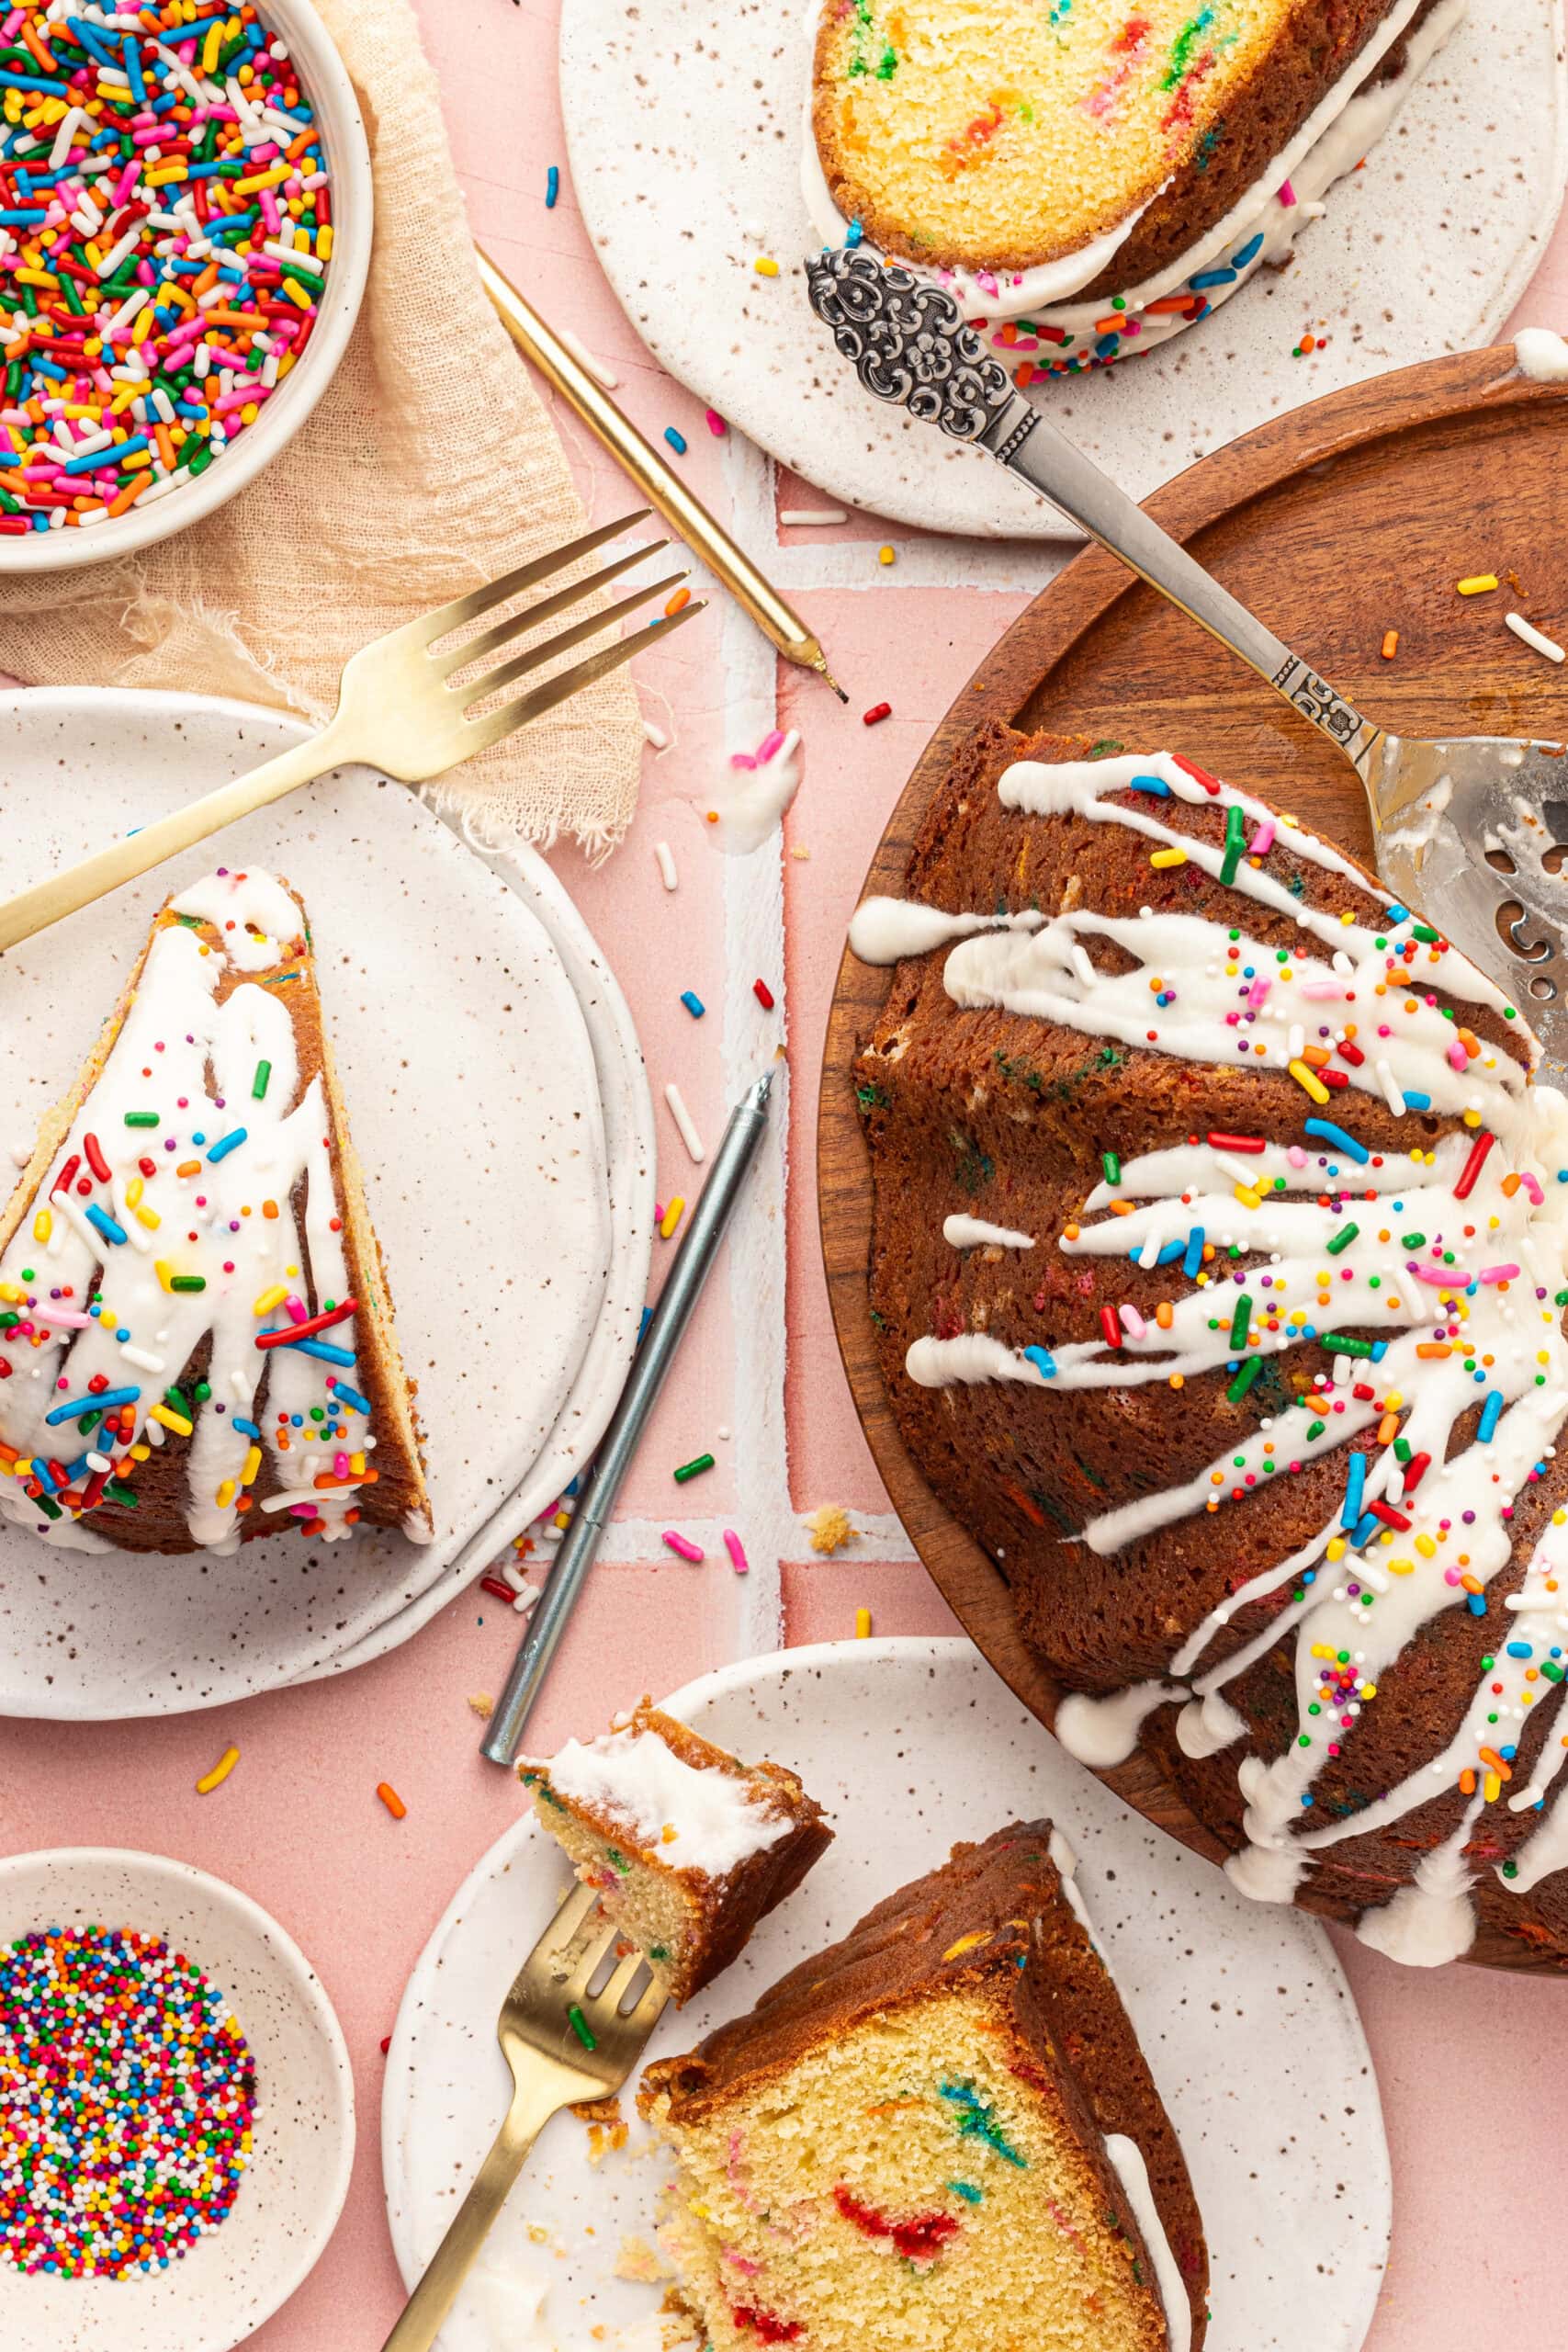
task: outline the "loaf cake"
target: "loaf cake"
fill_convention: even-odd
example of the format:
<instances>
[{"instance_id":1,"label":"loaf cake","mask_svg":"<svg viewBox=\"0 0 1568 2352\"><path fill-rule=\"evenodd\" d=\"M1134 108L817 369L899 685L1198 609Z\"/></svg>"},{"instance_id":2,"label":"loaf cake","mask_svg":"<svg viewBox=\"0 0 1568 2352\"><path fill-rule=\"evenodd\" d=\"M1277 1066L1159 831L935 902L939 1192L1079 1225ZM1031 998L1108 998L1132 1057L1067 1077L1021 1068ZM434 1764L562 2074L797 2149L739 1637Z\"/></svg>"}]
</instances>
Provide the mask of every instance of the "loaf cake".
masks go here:
<instances>
[{"instance_id":1,"label":"loaf cake","mask_svg":"<svg viewBox=\"0 0 1568 2352\"><path fill-rule=\"evenodd\" d=\"M1466 0L824 0L815 27L803 169L807 210L825 243L867 241L890 257L936 275L1031 374L1079 372L1145 350L1205 315L1264 265L1282 262L1326 189L1376 144L1422 70L1457 26Z\"/></svg>"},{"instance_id":2,"label":"loaf cake","mask_svg":"<svg viewBox=\"0 0 1568 2352\"><path fill-rule=\"evenodd\" d=\"M1069 1749L1103 1768L1143 1747L1219 1841L1239 1887L1357 1919L1362 1939L1405 1961L1438 1963L1469 1949L1478 1919L1568 1961L1568 1807L1562 1803L1568 1570L1567 1346L1568 1104L1531 1075L1539 1049L1515 1007L1420 914L1397 907L1356 862L1180 757L1021 736L992 724L962 748L918 832L902 898L866 900L851 927L856 955L897 968L854 1069L875 1190L869 1308L901 1439L931 1487L1007 1577L1021 1636L1067 1696L1055 1726Z\"/></svg>"},{"instance_id":3,"label":"loaf cake","mask_svg":"<svg viewBox=\"0 0 1568 2352\"><path fill-rule=\"evenodd\" d=\"M694 2051L648 2068L640 2101L677 2159L677 2177L660 2239L678 2273L677 2293L714 2352L791 2344L803 2352L1197 2352L1205 2333L1207 2260L1201 2220L1176 2137L1071 1882L1073 1855L1047 1821L1010 1826L877 1905L840 1943L801 1965Z\"/></svg>"},{"instance_id":4,"label":"loaf cake","mask_svg":"<svg viewBox=\"0 0 1568 2352\"><path fill-rule=\"evenodd\" d=\"M570 1741L553 1759L523 1761L519 1775L536 1795L537 1817L571 1859L579 1880L599 1891L601 1906L644 1955L656 1982L681 2007L736 1959L761 1918L796 1888L833 1839L820 1808L787 1770L767 1761L751 1768L645 1700L629 1716L590 1743Z\"/></svg>"},{"instance_id":5,"label":"loaf cake","mask_svg":"<svg viewBox=\"0 0 1568 2352\"><path fill-rule=\"evenodd\" d=\"M33 1154L0 1218L0 1515L56 1544L153 1552L233 1551L243 1539L291 1528L316 1541L345 1537L359 1521L427 1542L433 1530L410 1384L400 1363L384 1271L329 1048L305 912L288 886L262 872L220 869L163 907L127 988L69 1095L46 1116Z\"/></svg>"}]
</instances>

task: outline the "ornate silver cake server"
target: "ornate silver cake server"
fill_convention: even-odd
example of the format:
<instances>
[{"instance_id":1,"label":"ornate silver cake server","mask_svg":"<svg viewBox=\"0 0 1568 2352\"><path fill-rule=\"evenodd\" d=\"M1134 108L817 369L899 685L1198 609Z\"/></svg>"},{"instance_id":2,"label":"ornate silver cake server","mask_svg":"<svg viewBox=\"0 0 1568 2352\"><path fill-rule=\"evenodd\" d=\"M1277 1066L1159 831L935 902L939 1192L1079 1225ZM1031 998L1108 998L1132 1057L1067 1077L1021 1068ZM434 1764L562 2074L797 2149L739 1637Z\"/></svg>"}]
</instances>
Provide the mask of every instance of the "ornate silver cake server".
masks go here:
<instances>
[{"instance_id":1,"label":"ornate silver cake server","mask_svg":"<svg viewBox=\"0 0 1568 2352\"><path fill-rule=\"evenodd\" d=\"M1379 875L1402 903L1438 916L1447 936L1526 1010L1553 1063L1568 1060L1568 886L1554 869L1568 845L1568 759L1562 745L1499 737L1402 739L1376 725L1247 610L1014 388L944 289L863 250L829 250L806 265L810 301L867 390L958 439L983 447L1257 672L1338 748L1359 775L1368 798Z\"/></svg>"}]
</instances>

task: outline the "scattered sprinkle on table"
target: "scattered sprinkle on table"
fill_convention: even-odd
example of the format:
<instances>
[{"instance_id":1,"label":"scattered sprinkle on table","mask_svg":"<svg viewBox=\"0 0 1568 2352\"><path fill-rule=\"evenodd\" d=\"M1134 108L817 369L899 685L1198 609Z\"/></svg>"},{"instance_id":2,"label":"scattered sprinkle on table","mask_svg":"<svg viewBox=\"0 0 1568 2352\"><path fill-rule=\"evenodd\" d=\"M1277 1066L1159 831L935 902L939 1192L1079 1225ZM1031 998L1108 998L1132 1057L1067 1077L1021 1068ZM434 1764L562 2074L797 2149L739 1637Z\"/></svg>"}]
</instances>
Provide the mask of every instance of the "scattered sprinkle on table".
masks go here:
<instances>
[{"instance_id":1,"label":"scattered sprinkle on table","mask_svg":"<svg viewBox=\"0 0 1568 2352\"><path fill-rule=\"evenodd\" d=\"M557 327L555 331L558 338L593 379L604 388L611 390L618 389L620 380L617 375L593 355L575 333L566 327Z\"/></svg>"},{"instance_id":2,"label":"scattered sprinkle on table","mask_svg":"<svg viewBox=\"0 0 1568 2352\"><path fill-rule=\"evenodd\" d=\"M736 1573L743 1575L749 1573L749 1561L741 1540L736 1530L725 1529L722 1532L722 1538Z\"/></svg>"},{"instance_id":3,"label":"scattered sprinkle on table","mask_svg":"<svg viewBox=\"0 0 1568 2352\"><path fill-rule=\"evenodd\" d=\"M752 986L753 993L764 1010L773 1010L775 1005L774 996L764 981L761 978L754 979Z\"/></svg>"},{"instance_id":4,"label":"scattered sprinkle on table","mask_svg":"<svg viewBox=\"0 0 1568 2352\"><path fill-rule=\"evenodd\" d=\"M384 1781L377 1785L376 1793L380 1801L394 1819L400 1820L406 1817L407 1808L398 1792L388 1783Z\"/></svg>"},{"instance_id":5,"label":"scattered sprinkle on table","mask_svg":"<svg viewBox=\"0 0 1568 2352\"><path fill-rule=\"evenodd\" d=\"M682 455L686 453L688 445L684 436L673 425L664 428L663 436L669 446L678 454Z\"/></svg>"},{"instance_id":6,"label":"scattered sprinkle on table","mask_svg":"<svg viewBox=\"0 0 1568 2352\"><path fill-rule=\"evenodd\" d=\"M1461 579L1456 582L1457 594L1467 597L1495 591L1499 584L1497 575L1487 573Z\"/></svg>"},{"instance_id":7,"label":"scattered sprinkle on table","mask_svg":"<svg viewBox=\"0 0 1568 2352\"><path fill-rule=\"evenodd\" d=\"M682 1559L692 1564L701 1564L705 1556L701 1546L693 1543L674 1530L664 1530L660 1539L666 1546Z\"/></svg>"},{"instance_id":8,"label":"scattered sprinkle on table","mask_svg":"<svg viewBox=\"0 0 1568 2352\"><path fill-rule=\"evenodd\" d=\"M694 1019L702 1019L705 1013L705 1006L692 989L686 989L681 993L680 1001Z\"/></svg>"},{"instance_id":9,"label":"scattered sprinkle on table","mask_svg":"<svg viewBox=\"0 0 1568 2352\"><path fill-rule=\"evenodd\" d=\"M661 1238L667 1240L673 1236L685 1206L684 1197L677 1194L673 1196L660 1216L659 1228Z\"/></svg>"},{"instance_id":10,"label":"scattered sprinkle on table","mask_svg":"<svg viewBox=\"0 0 1568 2352\"><path fill-rule=\"evenodd\" d=\"M654 854L666 891L674 891L678 886L678 874L672 852L668 842L660 841L654 844Z\"/></svg>"},{"instance_id":11,"label":"scattered sprinkle on table","mask_svg":"<svg viewBox=\"0 0 1568 2352\"><path fill-rule=\"evenodd\" d=\"M676 1083L671 1082L664 1087L665 1099L686 1149L694 1163L701 1164L705 1159L705 1148Z\"/></svg>"},{"instance_id":12,"label":"scattered sprinkle on table","mask_svg":"<svg viewBox=\"0 0 1568 2352\"><path fill-rule=\"evenodd\" d=\"M847 511L837 508L807 509L797 508L781 509L778 519L782 526L792 527L829 526L843 525L848 521Z\"/></svg>"},{"instance_id":13,"label":"scattered sprinkle on table","mask_svg":"<svg viewBox=\"0 0 1568 2352\"><path fill-rule=\"evenodd\" d=\"M254 2062L226 1999L191 1961L152 1936L94 1925L73 1930L55 1926L26 1934L0 1954L0 2266L29 2274L118 2278L165 2269L227 2218L250 2157L256 2088Z\"/></svg>"},{"instance_id":14,"label":"scattered sprinkle on table","mask_svg":"<svg viewBox=\"0 0 1568 2352\"><path fill-rule=\"evenodd\" d=\"M1563 648L1537 629L1518 613L1511 611L1505 616L1506 627L1526 644L1554 663L1562 663L1565 658Z\"/></svg>"},{"instance_id":15,"label":"scattered sprinkle on table","mask_svg":"<svg viewBox=\"0 0 1568 2352\"><path fill-rule=\"evenodd\" d=\"M726 420L710 407L705 411L705 420L710 433L716 437L725 437L728 430Z\"/></svg>"},{"instance_id":16,"label":"scattered sprinkle on table","mask_svg":"<svg viewBox=\"0 0 1568 2352\"><path fill-rule=\"evenodd\" d=\"M861 1607L856 1610L855 1629L855 1638L860 1639L868 1639L872 1634L872 1613L868 1608Z\"/></svg>"},{"instance_id":17,"label":"scattered sprinkle on table","mask_svg":"<svg viewBox=\"0 0 1568 2352\"><path fill-rule=\"evenodd\" d=\"M197 1792L203 1795L212 1792L221 1786L232 1771L240 1758L240 1749L231 1745L224 1752L215 1766L195 1784Z\"/></svg>"},{"instance_id":18,"label":"scattered sprinkle on table","mask_svg":"<svg viewBox=\"0 0 1568 2352\"><path fill-rule=\"evenodd\" d=\"M494 1575L488 1574L479 1579L481 1590L511 1606L513 1597L511 1589Z\"/></svg>"},{"instance_id":19,"label":"scattered sprinkle on table","mask_svg":"<svg viewBox=\"0 0 1568 2352\"><path fill-rule=\"evenodd\" d=\"M775 259L766 256L759 256L754 260L753 266L755 273L769 277L776 277L779 274L779 266Z\"/></svg>"},{"instance_id":20,"label":"scattered sprinkle on table","mask_svg":"<svg viewBox=\"0 0 1568 2352\"><path fill-rule=\"evenodd\" d=\"M863 714L863 723L867 727L879 723L891 715L891 705L885 701L874 705Z\"/></svg>"},{"instance_id":21,"label":"scattered sprinkle on table","mask_svg":"<svg viewBox=\"0 0 1568 2352\"><path fill-rule=\"evenodd\" d=\"M546 209L554 209L558 198L560 178L558 167L553 164L548 167L547 174L546 200Z\"/></svg>"},{"instance_id":22,"label":"scattered sprinkle on table","mask_svg":"<svg viewBox=\"0 0 1568 2352\"><path fill-rule=\"evenodd\" d=\"M692 602L691 590L682 586L675 592L667 602L663 609L663 616L667 618L672 618Z\"/></svg>"},{"instance_id":23,"label":"scattered sprinkle on table","mask_svg":"<svg viewBox=\"0 0 1568 2352\"><path fill-rule=\"evenodd\" d=\"M332 191L312 108L287 50L248 1L186 21L166 9L90 17L25 0L4 17L7 44L0 69L1 336L7 358L0 403L0 533L93 526L202 473L256 418L309 345L332 260Z\"/></svg>"},{"instance_id":24,"label":"scattered sprinkle on table","mask_svg":"<svg viewBox=\"0 0 1568 2352\"><path fill-rule=\"evenodd\" d=\"M715 1456L710 1453L705 1453L675 1469L672 1476L677 1483L683 1484L715 1466Z\"/></svg>"},{"instance_id":25,"label":"scattered sprinkle on table","mask_svg":"<svg viewBox=\"0 0 1568 2352\"><path fill-rule=\"evenodd\" d=\"M645 717L641 719L646 741L656 751L661 751L667 747L670 739L666 731L655 722Z\"/></svg>"},{"instance_id":26,"label":"scattered sprinkle on table","mask_svg":"<svg viewBox=\"0 0 1568 2352\"><path fill-rule=\"evenodd\" d=\"M1382 658L1386 661L1393 661L1397 653L1400 639L1400 632L1396 629L1391 628L1385 632L1382 641L1381 651Z\"/></svg>"},{"instance_id":27,"label":"scattered sprinkle on table","mask_svg":"<svg viewBox=\"0 0 1568 2352\"><path fill-rule=\"evenodd\" d=\"M878 560L882 566L891 566L897 561L896 548L890 544L885 544L879 548Z\"/></svg>"}]
</instances>

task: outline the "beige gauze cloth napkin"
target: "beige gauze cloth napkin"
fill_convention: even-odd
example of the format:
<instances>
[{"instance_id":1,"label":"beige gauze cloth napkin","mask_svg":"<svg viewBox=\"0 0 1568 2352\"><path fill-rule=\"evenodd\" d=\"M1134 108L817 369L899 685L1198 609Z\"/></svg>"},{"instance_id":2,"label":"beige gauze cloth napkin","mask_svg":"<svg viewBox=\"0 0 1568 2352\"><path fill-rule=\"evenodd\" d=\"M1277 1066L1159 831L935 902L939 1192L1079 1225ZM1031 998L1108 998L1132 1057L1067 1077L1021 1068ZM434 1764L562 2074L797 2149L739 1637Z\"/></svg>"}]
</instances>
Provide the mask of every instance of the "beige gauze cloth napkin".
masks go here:
<instances>
[{"instance_id":1,"label":"beige gauze cloth napkin","mask_svg":"<svg viewBox=\"0 0 1568 2352\"><path fill-rule=\"evenodd\" d=\"M336 376L304 427L254 483L207 520L139 554L70 572L0 580L0 666L28 683L122 684L234 695L326 718L344 662L361 643L581 533L586 521L554 425L480 289L434 82L407 0L316 0L360 97L375 165L375 245L361 317ZM634 813L643 733L631 684L616 673L430 787L492 837L513 832L542 845L570 834L596 858L617 843Z\"/></svg>"}]
</instances>

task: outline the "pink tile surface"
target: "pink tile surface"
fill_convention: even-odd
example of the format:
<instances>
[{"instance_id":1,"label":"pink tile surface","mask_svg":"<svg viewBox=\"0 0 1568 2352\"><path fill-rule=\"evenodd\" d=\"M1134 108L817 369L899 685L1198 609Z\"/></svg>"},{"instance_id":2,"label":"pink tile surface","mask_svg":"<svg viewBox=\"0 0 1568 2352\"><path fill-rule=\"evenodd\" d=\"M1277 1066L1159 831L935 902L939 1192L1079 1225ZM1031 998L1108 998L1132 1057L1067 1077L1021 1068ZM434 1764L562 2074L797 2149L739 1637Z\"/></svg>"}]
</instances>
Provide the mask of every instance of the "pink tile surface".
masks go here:
<instances>
[{"instance_id":1,"label":"pink tile surface","mask_svg":"<svg viewBox=\"0 0 1568 2352\"><path fill-rule=\"evenodd\" d=\"M268 2352L375 2352L400 2304L381 2202L378 2153L379 2049L413 1959L461 1877L515 1814L513 1786L479 1759L468 1694L499 1687L517 1623L478 1595L455 1605L407 1647L350 1677L206 1716L89 1727L7 1724L0 1781L4 1849L97 1841L148 1846L239 1882L295 1932L324 1976L352 2044L360 2108L359 2157L344 2221L313 2278L254 2341ZM1568 2067L1568 1993L1457 1969L1432 1978L1403 1973L1339 1938L1378 2063L1396 2173L1396 2241L1371 2352L1556 2352L1563 2338L1554 2270L1568 2136L1551 2085ZM886 1507L841 1381L818 1264L812 1177L818 1055L845 919L887 811L929 730L1021 601L1014 595L908 589L874 558L883 527L859 519L834 535L866 546L866 588L806 599L852 696L849 712L795 673L781 679L780 724L800 724L808 744L807 782L790 820L784 876L791 1051L787 1408L795 1507L838 1501L863 1514ZM546 166L565 161L552 57L558 0L419 0L477 232L557 322L570 325L620 374L623 404L653 436L672 422L689 439L688 476L722 513L734 455L707 432L700 405L653 367L594 267L566 171L557 209L542 205ZM725 1114L716 1017L694 1025L677 1000L688 986L714 1006L721 989L720 866L698 812L728 751L716 620L691 630L641 667L644 705L676 738L648 767L642 809L625 850L596 871L568 851L555 860L632 996L656 1091L673 1076L711 1144ZM559 1660L535 1736L545 1746L645 1689L669 1690L726 1657L734 1587L722 1565L628 1568L609 1562L596 1572ZM680 1523L669 1468L705 1446L729 1413L736 1365L728 1284L712 1287L623 1505L628 1513ZM917 1564L788 1560L781 1579L791 1639L848 1636L858 1606L870 1606L877 1633L951 1631L949 1613ZM631 503L615 472L569 416L561 426L596 519ZM1560 323L1568 309L1568 235L1559 235L1518 314L1520 322ZM685 1153L663 1109L658 1125L660 1193L694 1190ZM720 1465L688 1499L705 1516L745 1512L720 1442ZM242 1761L220 1792L198 1799L194 1783L231 1740ZM682 878L676 899L661 890L651 851L660 838L672 843ZM776 483L774 507L821 503L808 485ZM385 1778L410 1807L394 1824L373 1794ZM859 713L880 698L894 705L888 723L867 730Z\"/></svg>"}]
</instances>

